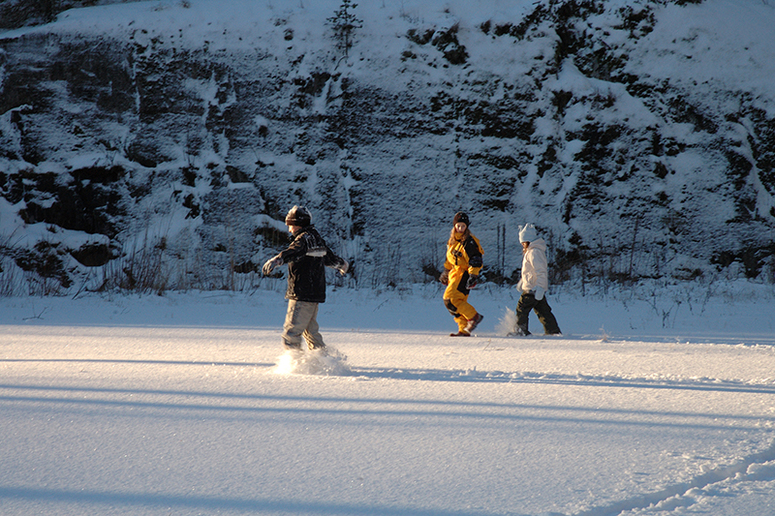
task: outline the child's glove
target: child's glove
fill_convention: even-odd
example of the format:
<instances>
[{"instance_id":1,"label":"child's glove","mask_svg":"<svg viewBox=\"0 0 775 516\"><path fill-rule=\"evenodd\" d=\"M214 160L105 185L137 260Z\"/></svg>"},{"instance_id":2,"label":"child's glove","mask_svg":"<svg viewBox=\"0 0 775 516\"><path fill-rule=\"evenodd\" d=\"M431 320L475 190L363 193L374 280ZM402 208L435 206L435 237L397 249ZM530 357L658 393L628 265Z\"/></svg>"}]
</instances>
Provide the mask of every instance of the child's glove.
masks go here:
<instances>
[{"instance_id":1,"label":"child's glove","mask_svg":"<svg viewBox=\"0 0 775 516\"><path fill-rule=\"evenodd\" d=\"M265 276L270 275L274 269L278 266L283 265L283 260L279 254L266 262L263 266L262 271Z\"/></svg>"},{"instance_id":2,"label":"child's glove","mask_svg":"<svg viewBox=\"0 0 775 516\"><path fill-rule=\"evenodd\" d=\"M467 281L466 285L466 289L470 289L469 290L474 288L478 285L479 281L479 276L477 275L470 275Z\"/></svg>"},{"instance_id":3,"label":"child's glove","mask_svg":"<svg viewBox=\"0 0 775 516\"><path fill-rule=\"evenodd\" d=\"M440 275L439 277L439 281L444 285L448 285L449 281L449 270L445 269Z\"/></svg>"},{"instance_id":4,"label":"child's glove","mask_svg":"<svg viewBox=\"0 0 775 516\"><path fill-rule=\"evenodd\" d=\"M546 292L545 289L539 286L535 290L535 298L538 302L539 301L543 299Z\"/></svg>"}]
</instances>

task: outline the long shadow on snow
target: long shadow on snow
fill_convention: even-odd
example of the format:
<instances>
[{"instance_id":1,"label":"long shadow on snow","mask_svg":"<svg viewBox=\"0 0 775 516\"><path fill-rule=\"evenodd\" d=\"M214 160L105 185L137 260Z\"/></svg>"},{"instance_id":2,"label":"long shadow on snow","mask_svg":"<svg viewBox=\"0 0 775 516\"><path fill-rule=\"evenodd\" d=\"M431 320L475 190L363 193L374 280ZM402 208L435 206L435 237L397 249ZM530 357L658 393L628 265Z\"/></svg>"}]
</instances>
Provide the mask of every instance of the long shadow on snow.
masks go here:
<instances>
[{"instance_id":1,"label":"long shadow on snow","mask_svg":"<svg viewBox=\"0 0 775 516\"><path fill-rule=\"evenodd\" d=\"M174 410L191 412L186 417L179 412L174 418L191 418L199 421L206 413L221 421L227 416L235 419L268 417L274 419L273 414L293 414L313 417L317 419L335 416L340 424L343 416L415 417L422 416L437 418L471 418L479 424L484 420L526 420L641 426L675 426L723 430L730 428L717 420L760 422L768 416L656 411L637 409L544 405L509 403L379 398L320 397L161 390L35 386L0 384L0 390L16 391L21 395L0 395L0 406L6 401L15 404L8 409L31 410L18 404L27 403L50 405L72 412L78 407L85 410L114 408L119 409ZM647 416L700 420L709 419L706 423L695 422L617 421L601 419L600 414L614 414L628 417ZM160 396L182 398L175 400L139 400L136 396ZM122 414L126 417L145 417L145 413L132 410ZM73 394L78 397L50 397L53 392ZM83 394L108 395L112 398L87 398ZM25 396L24 391L46 393L42 396ZM524 410L549 412L556 415L524 413ZM224 403L228 400L247 402L247 405ZM760 428L755 425L751 427L735 426L739 430ZM271 402L272 406L262 406L262 402ZM493 414L492 409L504 411ZM112 396L127 397L118 400Z\"/></svg>"},{"instance_id":2,"label":"long shadow on snow","mask_svg":"<svg viewBox=\"0 0 775 516\"><path fill-rule=\"evenodd\" d=\"M566 385L590 387L607 387L661 389L690 390L743 393L775 394L775 385L755 385L739 382L710 379L705 380L701 379L667 380L636 378L626 378L613 376L570 375L553 373L520 372L514 373L498 371L419 369L396 369L362 368L352 367L352 376L374 379L390 379L424 381L462 382L483 383L520 383Z\"/></svg>"},{"instance_id":3,"label":"long shadow on snow","mask_svg":"<svg viewBox=\"0 0 775 516\"><path fill-rule=\"evenodd\" d=\"M256 367L272 367L276 364L268 363L235 362L213 361L185 361L163 360L141 360L119 359L84 359L80 358L70 359L45 359L33 358L31 359L0 359L0 363L90 363L111 364L168 365L221 366Z\"/></svg>"},{"instance_id":4,"label":"long shadow on snow","mask_svg":"<svg viewBox=\"0 0 775 516\"><path fill-rule=\"evenodd\" d=\"M10 487L0 486L0 500L7 499L25 500L39 502L90 504L112 506L121 506L150 507L162 509L174 508L181 509L195 509L199 511L235 511L242 513L258 514L269 511L305 515L352 515L399 516L411 515L420 516L475 516L489 514L469 511L452 511L436 509L411 507L393 507L373 505L364 505L340 504L308 501L237 498L147 493L128 493L87 490L73 490L33 487Z\"/></svg>"}]
</instances>

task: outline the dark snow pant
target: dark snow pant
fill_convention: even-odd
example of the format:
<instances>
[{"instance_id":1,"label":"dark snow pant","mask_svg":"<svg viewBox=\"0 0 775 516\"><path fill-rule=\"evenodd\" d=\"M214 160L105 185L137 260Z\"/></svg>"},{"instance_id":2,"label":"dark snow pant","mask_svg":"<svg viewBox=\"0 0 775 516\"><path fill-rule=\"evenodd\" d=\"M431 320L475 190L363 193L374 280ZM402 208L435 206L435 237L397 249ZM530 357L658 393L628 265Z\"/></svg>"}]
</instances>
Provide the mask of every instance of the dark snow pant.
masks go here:
<instances>
[{"instance_id":1,"label":"dark snow pant","mask_svg":"<svg viewBox=\"0 0 775 516\"><path fill-rule=\"evenodd\" d=\"M530 311L534 310L543 326L546 334L557 334L561 333L560 329L545 296L540 300L536 300L534 292L524 292L519 299L516 310L518 330L525 334L529 334L528 327L528 319Z\"/></svg>"},{"instance_id":2,"label":"dark snow pant","mask_svg":"<svg viewBox=\"0 0 775 516\"><path fill-rule=\"evenodd\" d=\"M284 345L286 349L300 349L302 338L305 340L309 349L321 349L325 347L322 337L319 332L319 327L316 319L318 311L318 303L292 300L289 300L287 312L283 330L282 339Z\"/></svg>"}]
</instances>

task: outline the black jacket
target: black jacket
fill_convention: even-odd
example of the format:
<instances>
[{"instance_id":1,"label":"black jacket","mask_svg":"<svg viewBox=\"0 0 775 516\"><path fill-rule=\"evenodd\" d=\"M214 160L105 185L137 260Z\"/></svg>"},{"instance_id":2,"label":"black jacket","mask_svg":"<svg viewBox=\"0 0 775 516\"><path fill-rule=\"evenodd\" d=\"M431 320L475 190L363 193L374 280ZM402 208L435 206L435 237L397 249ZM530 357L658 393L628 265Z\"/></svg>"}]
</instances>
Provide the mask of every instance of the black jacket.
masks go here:
<instances>
[{"instance_id":1,"label":"black jacket","mask_svg":"<svg viewBox=\"0 0 775 516\"><path fill-rule=\"evenodd\" d=\"M289 247L280 253L283 263L288 263L288 286L285 298L294 300L320 303L325 302L326 294L325 266L336 268L344 265L345 261L330 250L324 240L313 226L306 226L297 234Z\"/></svg>"}]
</instances>

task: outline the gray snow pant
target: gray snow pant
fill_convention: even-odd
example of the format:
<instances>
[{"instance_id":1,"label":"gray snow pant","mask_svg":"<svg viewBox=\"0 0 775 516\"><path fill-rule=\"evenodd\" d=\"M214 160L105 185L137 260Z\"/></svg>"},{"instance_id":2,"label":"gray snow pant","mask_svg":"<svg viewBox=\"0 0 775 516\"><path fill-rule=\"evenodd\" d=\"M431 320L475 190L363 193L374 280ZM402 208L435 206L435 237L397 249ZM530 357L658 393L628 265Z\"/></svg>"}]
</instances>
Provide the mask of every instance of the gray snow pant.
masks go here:
<instances>
[{"instance_id":1,"label":"gray snow pant","mask_svg":"<svg viewBox=\"0 0 775 516\"><path fill-rule=\"evenodd\" d=\"M319 332L319 326L316 320L319 303L291 300L289 300L286 317L283 329L282 340L286 349L301 349L301 341L303 336L309 349L321 349L325 347L322 337Z\"/></svg>"},{"instance_id":2,"label":"gray snow pant","mask_svg":"<svg viewBox=\"0 0 775 516\"><path fill-rule=\"evenodd\" d=\"M559 326L545 296L540 301L535 299L535 294L532 292L524 292L519 299L516 310L518 328L524 334L529 334L528 329L528 320L530 311L534 310L543 326L546 334L557 334L561 333Z\"/></svg>"}]
</instances>

